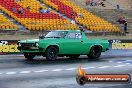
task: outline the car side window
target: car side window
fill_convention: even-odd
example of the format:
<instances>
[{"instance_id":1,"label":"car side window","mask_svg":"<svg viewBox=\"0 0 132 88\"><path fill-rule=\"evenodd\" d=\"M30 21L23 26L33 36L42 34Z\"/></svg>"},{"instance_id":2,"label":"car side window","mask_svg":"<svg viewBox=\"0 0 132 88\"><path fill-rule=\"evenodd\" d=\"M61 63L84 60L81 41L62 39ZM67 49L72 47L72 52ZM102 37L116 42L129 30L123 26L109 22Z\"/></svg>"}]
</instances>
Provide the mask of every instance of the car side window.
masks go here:
<instances>
[{"instance_id":1,"label":"car side window","mask_svg":"<svg viewBox=\"0 0 132 88\"><path fill-rule=\"evenodd\" d=\"M72 39L81 39L82 37L81 33L69 33L67 37L67 38Z\"/></svg>"}]
</instances>

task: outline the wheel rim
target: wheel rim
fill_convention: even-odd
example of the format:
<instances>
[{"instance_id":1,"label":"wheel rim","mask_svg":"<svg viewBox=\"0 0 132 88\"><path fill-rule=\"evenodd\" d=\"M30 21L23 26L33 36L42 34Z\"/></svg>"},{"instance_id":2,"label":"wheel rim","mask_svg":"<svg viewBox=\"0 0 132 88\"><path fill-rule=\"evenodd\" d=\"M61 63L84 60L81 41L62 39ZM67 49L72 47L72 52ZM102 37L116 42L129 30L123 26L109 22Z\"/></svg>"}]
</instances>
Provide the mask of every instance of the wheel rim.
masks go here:
<instances>
[{"instance_id":1,"label":"wheel rim","mask_svg":"<svg viewBox=\"0 0 132 88\"><path fill-rule=\"evenodd\" d=\"M98 49L94 48L93 50L93 54L94 56L98 56L100 53L100 49Z\"/></svg>"}]
</instances>

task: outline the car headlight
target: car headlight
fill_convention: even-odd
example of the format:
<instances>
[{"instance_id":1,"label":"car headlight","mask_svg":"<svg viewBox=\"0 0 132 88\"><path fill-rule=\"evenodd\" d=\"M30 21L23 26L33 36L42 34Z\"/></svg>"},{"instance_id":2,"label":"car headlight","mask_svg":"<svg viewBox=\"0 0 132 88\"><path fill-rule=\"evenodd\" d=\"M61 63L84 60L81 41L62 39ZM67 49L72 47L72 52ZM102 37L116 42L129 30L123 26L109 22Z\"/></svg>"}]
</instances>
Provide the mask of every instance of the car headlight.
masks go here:
<instances>
[{"instance_id":1,"label":"car headlight","mask_svg":"<svg viewBox=\"0 0 132 88\"><path fill-rule=\"evenodd\" d=\"M21 45L21 43L18 43L19 48Z\"/></svg>"},{"instance_id":2,"label":"car headlight","mask_svg":"<svg viewBox=\"0 0 132 88\"><path fill-rule=\"evenodd\" d=\"M39 43L35 43L36 46L39 47Z\"/></svg>"}]
</instances>

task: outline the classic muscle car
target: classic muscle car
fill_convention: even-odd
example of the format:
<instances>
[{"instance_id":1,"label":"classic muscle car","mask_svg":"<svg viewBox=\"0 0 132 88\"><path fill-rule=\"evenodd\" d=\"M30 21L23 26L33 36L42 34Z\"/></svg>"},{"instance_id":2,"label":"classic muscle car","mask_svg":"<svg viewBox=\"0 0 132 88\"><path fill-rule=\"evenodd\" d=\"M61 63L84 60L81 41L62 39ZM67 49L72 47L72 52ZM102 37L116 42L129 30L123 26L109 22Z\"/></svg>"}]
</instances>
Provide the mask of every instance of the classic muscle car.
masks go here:
<instances>
[{"instance_id":1,"label":"classic muscle car","mask_svg":"<svg viewBox=\"0 0 132 88\"><path fill-rule=\"evenodd\" d=\"M42 55L40 56L46 57L47 60L53 60L57 59L58 56L62 56L61 57L65 56L73 58L77 58L81 55L86 55L91 59L95 59L100 57L101 53L101 52L105 52L109 48L109 44L108 40L104 39L91 39L87 37L84 31L78 30L55 30L57 31L52 31L50 32L45 36L40 39L24 40L18 41L18 48L24 55L27 60L34 60L32 59L36 56Z\"/></svg>"}]
</instances>

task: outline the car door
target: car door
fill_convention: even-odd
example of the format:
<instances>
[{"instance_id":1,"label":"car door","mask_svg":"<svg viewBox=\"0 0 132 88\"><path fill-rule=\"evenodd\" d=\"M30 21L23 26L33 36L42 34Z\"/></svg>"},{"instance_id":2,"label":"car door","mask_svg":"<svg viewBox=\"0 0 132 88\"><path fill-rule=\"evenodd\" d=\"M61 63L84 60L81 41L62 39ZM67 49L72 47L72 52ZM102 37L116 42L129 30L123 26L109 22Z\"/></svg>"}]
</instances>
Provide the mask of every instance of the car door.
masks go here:
<instances>
[{"instance_id":1,"label":"car door","mask_svg":"<svg viewBox=\"0 0 132 88\"><path fill-rule=\"evenodd\" d=\"M81 32L69 32L65 38L62 44L63 45L59 47L62 47L60 48L61 54L82 54L83 52L82 51L83 47L83 43L82 36Z\"/></svg>"}]
</instances>

